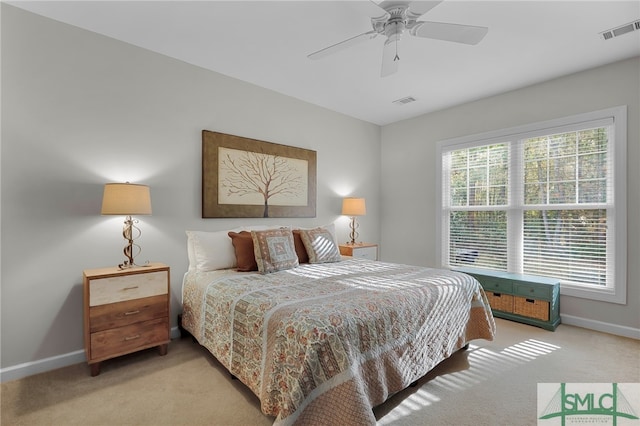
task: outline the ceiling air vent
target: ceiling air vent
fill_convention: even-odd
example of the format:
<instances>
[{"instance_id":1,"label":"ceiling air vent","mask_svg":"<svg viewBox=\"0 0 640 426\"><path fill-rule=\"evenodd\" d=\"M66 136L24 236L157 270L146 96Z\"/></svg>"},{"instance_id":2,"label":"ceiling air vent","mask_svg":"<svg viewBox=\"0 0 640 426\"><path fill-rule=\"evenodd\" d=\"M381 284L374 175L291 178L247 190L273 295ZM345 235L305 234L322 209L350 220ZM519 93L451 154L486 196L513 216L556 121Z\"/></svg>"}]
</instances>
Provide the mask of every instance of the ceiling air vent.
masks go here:
<instances>
[{"instance_id":1,"label":"ceiling air vent","mask_svg":"<svg viewBox=\"0 0 640 426\"><path fill-rule=\"evenodd\" d=\"M604 40L609 40L615 37L617 37L640 29L640 20L639 20L611 29L610 29L600 33Z\"/></svg>"},{"instance_id":2,"label":"ceiling air vent","mask_svg":"<svg viewBox=\"0 0 640 426\"><path fill-rule=\"evenodd\" d=\"M415 102L416 100L414 97L408 96L400 99L398 99L392 102L393 104L400 105L409 104L407 103Z\"/></svg>"}]
</instances>

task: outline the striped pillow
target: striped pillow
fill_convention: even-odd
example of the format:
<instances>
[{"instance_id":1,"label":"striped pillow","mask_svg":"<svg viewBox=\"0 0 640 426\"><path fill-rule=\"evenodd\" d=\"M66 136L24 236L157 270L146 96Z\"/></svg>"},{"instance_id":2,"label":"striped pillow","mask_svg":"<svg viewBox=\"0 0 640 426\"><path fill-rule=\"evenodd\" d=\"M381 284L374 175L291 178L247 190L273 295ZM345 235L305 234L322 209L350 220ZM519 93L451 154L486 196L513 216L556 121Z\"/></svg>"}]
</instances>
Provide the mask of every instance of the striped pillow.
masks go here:
<instances>
[{"instance_id":1,"label":"striped pillow","mask_svg":"<svg viewBox=\"0 0 640 426\"><path fill-rule=\"evenodd\" d=\"M315 229L300 230L300 235L306 250L309 257L309 263L319 263L338 262L342 259L331 232L325 228L320 227Z\"/></svg>"}]
</instances>

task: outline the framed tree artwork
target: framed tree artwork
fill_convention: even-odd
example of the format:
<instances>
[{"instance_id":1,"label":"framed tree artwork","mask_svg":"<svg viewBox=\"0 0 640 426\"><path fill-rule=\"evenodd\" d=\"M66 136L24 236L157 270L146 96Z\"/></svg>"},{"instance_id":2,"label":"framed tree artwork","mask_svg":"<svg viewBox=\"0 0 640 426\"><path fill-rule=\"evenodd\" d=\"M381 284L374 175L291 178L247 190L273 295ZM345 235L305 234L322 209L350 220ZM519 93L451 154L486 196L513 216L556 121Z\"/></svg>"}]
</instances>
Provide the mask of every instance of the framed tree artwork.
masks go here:
<instances>
[{"instance_id":1,"label":"framed tree artwork","mask_svg":"<svg viewBox=\"0 0 640 426\"><path fill-rule=\"evenodd\" d=\"M202 218L285 217L316 217L316 151L283 145L227 134L203 130L202 135Z\"/></svg>"}]
</instances>

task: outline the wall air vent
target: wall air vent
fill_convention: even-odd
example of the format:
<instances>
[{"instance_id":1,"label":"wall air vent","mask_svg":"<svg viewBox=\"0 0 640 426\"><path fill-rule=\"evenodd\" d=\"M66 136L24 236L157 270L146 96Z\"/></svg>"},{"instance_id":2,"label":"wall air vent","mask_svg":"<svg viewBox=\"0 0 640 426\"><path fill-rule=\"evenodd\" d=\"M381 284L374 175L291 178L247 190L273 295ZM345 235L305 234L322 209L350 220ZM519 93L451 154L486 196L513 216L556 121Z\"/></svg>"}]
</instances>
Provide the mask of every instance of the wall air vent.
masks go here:
<instances>
[{"instance_id":1,"label":"wall air vent","mask_svg":"<svg viewBox=\"0 0 640 426\"><path fill-rule=\"evenodd\" d=\"M400 105L409 104L407 103L415 102L416 100L414 97L408 96L400 99L398 99L392 102L393 104Z\"/></svg>"},{"instance_id":2,"label":"wall air vent","mask_svg":"<svg viewBox=\"0 0 640 426\"><path fill-rule=\"evenodd\" d=\"M605 40L609 40L615 37L617 37L640 29L640 20L638 20L612 29L610 29L600 33L601 37Z\"/></svg>"}]
</instances>

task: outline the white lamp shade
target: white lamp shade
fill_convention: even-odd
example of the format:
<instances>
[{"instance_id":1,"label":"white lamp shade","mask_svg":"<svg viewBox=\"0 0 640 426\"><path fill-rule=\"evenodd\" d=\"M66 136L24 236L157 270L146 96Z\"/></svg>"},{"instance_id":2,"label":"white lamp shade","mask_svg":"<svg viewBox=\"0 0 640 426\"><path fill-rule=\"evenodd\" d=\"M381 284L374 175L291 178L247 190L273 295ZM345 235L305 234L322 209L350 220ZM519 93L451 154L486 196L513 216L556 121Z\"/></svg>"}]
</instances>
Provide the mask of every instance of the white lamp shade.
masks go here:
<instances>
[{"instance_id":1,"label":"white lamp shade","mask_svg":"<svg viewBox=\"0 0 640 426\"><path fill-rule=\"evenodd\" d=\"M125 183L109 183L104 185L104 190L101 215L151 215L152 211L149 186L144 185Z\"/></svg>"},{"instance_id":2,"label":"white lamp shade","mask_svg":"<svg viewBox=\"0 0 640 426\"><path fill-rule=\"evenodd\" d=\"M342 215L353 216L361 216L366 214L366 208L365 199L363 198L348 197L343 199L342 211Z\"/></svg>"}]
</instances>

